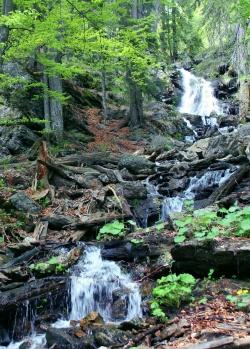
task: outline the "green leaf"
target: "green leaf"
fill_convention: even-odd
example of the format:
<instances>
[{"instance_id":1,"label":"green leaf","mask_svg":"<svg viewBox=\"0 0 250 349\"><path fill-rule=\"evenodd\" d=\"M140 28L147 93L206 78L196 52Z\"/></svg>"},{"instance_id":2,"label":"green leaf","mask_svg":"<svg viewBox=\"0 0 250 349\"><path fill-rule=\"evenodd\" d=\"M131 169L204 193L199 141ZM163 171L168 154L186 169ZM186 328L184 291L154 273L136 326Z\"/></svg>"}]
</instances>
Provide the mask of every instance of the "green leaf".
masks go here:
<instances>
[{"instance_id":1,"label":"green leaf","mask_svg":"<svg viewBox=\"0 0 250 349\"><path fill-rule=\"evenodd\" d=\"M247 218L243 220L242 221L240 225L240 228L244 231L249 231L250 229L250 218Z\"/></svg>"},{"instance_id":2,"label":"green leaf","mask_svg":"<svg viewBox=\"0 0 250 349\"><path fill-rule=\"evenodd\" d=\"M165 224L163 223L158 223L156 226L156 230L159 231L163 230L165 226Z\"/></svg>"},{"instance_id":3,"label":"green leaf","mask_svg":"<svg viewBox=\"0 0 250 349\"><path fill-rule=\"evenodd\" d=\"M177 243L181 243L185 241L186 239L187 238L183 235L177 235L176 237L175 235L174 242Z\"/></svg>"}]
</instances>

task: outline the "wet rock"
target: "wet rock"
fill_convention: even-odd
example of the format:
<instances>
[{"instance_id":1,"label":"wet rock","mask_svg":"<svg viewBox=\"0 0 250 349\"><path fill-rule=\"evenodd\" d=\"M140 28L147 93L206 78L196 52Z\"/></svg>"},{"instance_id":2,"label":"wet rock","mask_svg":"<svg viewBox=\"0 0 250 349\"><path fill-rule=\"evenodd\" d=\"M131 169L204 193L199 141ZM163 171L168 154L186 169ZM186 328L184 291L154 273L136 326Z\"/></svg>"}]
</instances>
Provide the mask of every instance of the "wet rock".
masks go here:
<instances>
[{"instance_id":1,"label":"wet rock","mask_svg":"<svg viewBox=\"0 0 250 349\"><path fill-rule=\"evenodd\" d=\"M178 272L188 272L198 276L206 276L211 268L215 270L215 273L220 275L222 274L232 276L232 275L243 276L249 275L250 251L250 243L248 239L243 239L239 241L235 240L226 239L218 241L201 241L191 240L175 246L171 251L173 258L175 261L174 266L174 270Z\"/></svg>"},{"instance_id":2,"label":"wet rock","mask_svg":"<svg viewBox=\"0 0 250 349\"><path fill-rule=\"evenodd\" d=\"M220 75L224 75L229 69L230 65L226 63L223 63L219 65L218 68L218 72Z\"/></svg>"},{"instance_id":3,"label":"wet rock","mask_svg":"<svg viewBox=\"0 0 250 349\"><path fill-rule=\"evenodd\" d=\"M0 127L0 142L9 150L11 154L20 154L24 151L29 147L33 145L35 141L37 141L38 137L27 127L23 125L19 126L13 127L9 127L5 126Z\"/></svg>"},{"instance_id":4,"label":"wet rock","mask_svg":"<svg viewBox=\"0 0 250 349\"><path fill-rule=\"evenodd\" d=\"M170 192L177 190L181 190L185 188L187 184L188 180L188 178L184 177L179 179L173 178L171 178L169 182L167 184L168 191L172 191Z\"/></svg>"},{"instance_id":5,"label":"wet rock","mask_svg":"<svg viewBox=\"0 0 250 349\"><path fill-rule=\"evenodd\" d=\"M172 176L173 176L174 179L179 179L184 177L185 175L186 177L187 172L189 169L189 165L187 163L183 162L178 162L180 163L177 163L173 166L172 167L169 171L169 175Z\"/></svg>"},{"instance_id":6,"label":"wet rock","mask_svg":"<svg viewBox=\"0 0 250 349\"><path fill-rule=\"evenodd\" d=\"M12 205L13 206L19 211L27 213L35 214L40 212L42 209L40 205L39 205L34 201L24 192L18 192L10 197L10 201Z\"/></svg>"},{"instance_id":7,"label":"wet rock","mask_svg":"<svg viewBox=\"0 0 250 349\"><path fill-rule=\"evenodd\" d=\"M62 215L51 215L53 216L43 217L42 221L48 221L49 227L51 229L55 230L59 230L66 226L73 224L75 222L73 218L68 216Z\"/></svg>"},{"instance_id":8,"label":"wet rock","mask_svg":"<svg viewBox=\"0 0 250 349\"><path fill-rule=\"evenodd\" d=\"M8 331L4 328L5 327L0 326L0 345L3 345L4 346L9 344L10 343L10 339Z\"/></svg>"},{"instance_id":9,"label":"wet rock","mask_svg":"<svg viewBox=\"0 0 250 349\"><path fill-rule=\"evenodd\" d=\"M99 313L92 311L94 312L89 313L87 316L80 320L80 327L83 329L91 325L100 325L104 324L104 320L103 319Z\"/></svg>"},{"instance_id":10,"label":"wet rock","mask_svg":"<svg viewBox=\"0 0 250 349\"><path fill-rule=\"evenodd\" d=\"M141 156L127 155L125 155L121 157L121 158L118 165L119 169L126 168L133 173L151 173L154 166L154 165L152 162Z\"/></svg>"},{"instance_id":11,"label":"wet rock","mask_svg":"<svg viewBox=\"0 0 250 349\"><path fill-rule=\"evenodd\" d=\"M99 346L104 346L109 347L115 345L126 343L133 337L131 333L132 332L126 331L127 332L120 330L119 329L113 326L107 326L99 328L93 330L93 333L95 341Z\"/></svg>"},{"instance_id":12,"label":"wet rock","mask_svg":"<svg viewBox=\"0 0 250 349\"><path fill-rule=\"evenodd\" d=\"M1 145L1 139L0 141L0 159L3 160L8 158L10 154L10 152L8 148L4 146Z\"/></svg>"},{"instance_id":13,"label":"wet rock","mask_svg":"<svg viewBox=\"0 0 250 349\"><path fill-rule=\"evenodd\" d=\"M27 341L27 342L22 343L19 347L19 349L29 349L33 346L32 345L31 343Z\"/></svg>"},{"instance_id":14,"label":"wet rock","mask_svg":"<svg viewBox=\"0 0 250 349\"><path fill-rule=\"evenodd\" d=\"M49 348L52 347L56 349L93 349L97 348L94 345L92 340L88 338L79 338L75 336L72 329L65 329L49 328L46 333L46 337L47 343Z\"/></svg>"},{"instance_id":15,"label":"wet rock","mask_svg":"<svg viewBox=\"0 0 250 349\"><path fill-rule=\"evenodd\" d=\"M123 193L123 196L128 199L145 199L147 196L147 190L145 185L141 182L125 182L121 184Z\"/></svg>"}]
</instances>

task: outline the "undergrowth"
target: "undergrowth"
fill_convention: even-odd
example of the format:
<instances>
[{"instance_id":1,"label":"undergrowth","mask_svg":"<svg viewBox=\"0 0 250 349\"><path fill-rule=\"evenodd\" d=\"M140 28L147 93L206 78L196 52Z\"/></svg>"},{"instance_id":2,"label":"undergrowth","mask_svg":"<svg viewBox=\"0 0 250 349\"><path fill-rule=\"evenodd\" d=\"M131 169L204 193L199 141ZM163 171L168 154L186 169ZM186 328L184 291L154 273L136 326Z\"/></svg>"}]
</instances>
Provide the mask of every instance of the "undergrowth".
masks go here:
<instances>
[{"instance_id":1,"label":"undergrowth","mask_svg":"<svg viewBox=\"0 0 250 349\"><path fill-rule=\"evenodd\" d=\"M179 308L182 302L191 300L191 295L193 290L196 283L196 279L190 274L185 273L177 276L176 274L171 274L158 280L157 279L157 284L152 293L153 295L153 300L151 303L151 307L152 315L157 317L163 321L167 319L166 310L165 312L164 307Z\"/></svg>"},{"instance_id":2,"label":"undergrowth","mask_svg":"<svg viewBox=\"0 0 250 349\"><path fill-rule=\"evenodd\" d=\"M175 242L178 243L184 242L188 238L194 238L198 240L212 239L221 236L250 237L250 205L240 209L238 206L233 206L227 210L225 208L218 210L218 212L207 209L205 210L199 210L189 213L183 215L180 219L174 220L174 224L178 233L175 238Z\"/></svg>"}]
</instances>

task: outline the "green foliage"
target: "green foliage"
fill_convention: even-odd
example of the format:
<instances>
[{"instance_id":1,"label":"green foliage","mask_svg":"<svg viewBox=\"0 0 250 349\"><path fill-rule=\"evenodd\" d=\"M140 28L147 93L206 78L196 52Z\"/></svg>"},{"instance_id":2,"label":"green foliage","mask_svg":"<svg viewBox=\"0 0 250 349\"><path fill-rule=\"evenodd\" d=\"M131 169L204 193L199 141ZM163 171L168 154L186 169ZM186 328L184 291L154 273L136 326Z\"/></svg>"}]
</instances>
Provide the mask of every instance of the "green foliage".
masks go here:
<instances>
[{"instance_id":1,"label":"green foliage","mask_svg":"<svg viewBox=\"0 0 250 349\"><path fill-rule=\"evenodd\" d=\"M57 257L51 257L48 261L44 262L40 262L35 264L31 264L29 267L30 270L34 272L38 272L40 274L57 273L61 273L65 272L65 266L61 263L59 262Z\"/></svg>"},{"instance_id":2,"label":"green foliage","mask_svg":"<svg viewBox=\"0 0 250 349\"><path fill-rule=\"evenodd\" d=\"M234 303L237 307L242 309L247 308L250 302L250 291L248 290L238 290L236 294L234 295L229 295L225 298L232 303Z\"/></svg>"},{"instance_id":3,"label":"green foliage","mask_svg":"<svg viewBox=\"0 0 250 349\"><path fill-rule=\"evenodd\" d=\"M131 239L130 241L135 245L139 245L143 243L145 241L142 239Z\"/></svg>"},{"instance_id":4,"label":"green foliage","mask_svg":"<svg viewBox=\"0 0 250 349\"><path fill-rule=\"evenodd\" d=\"M1 178L0 181L0 187L1 189L5 187L5 183L4 179Z\"/></svg>"},{"instance_id":5,"label":"green foliage","mask_svg":"<svg viewBox=\"0 0 250 349\"><path fill-rule=\"evenodd\" d=\"M7 213L4 209L0 209L0 231L4 231L6 235L10 234L13 235L14 231L22 229L25 225L25 217L22 217L21 215L17 218L12 216L11 213Z\"/></svg>"},{"instance_id":6,"label":"green foliage","mask_svg":"<svg viewBox=\"0 0 250 349\"><path fill-rule=\"evenodd\" d=\"M157 280L157 286L153 290L153 300L151 306L152 314L162 320L166 320L168 318L163 310L164 306L171 307L179 307L182 301L189 301L194 287L196 283L195 278L190 274L185 273L177 276L176 274L171 274L166 277L162 277L161 279Z\"/></svg>"},{"instance_id":7,"label":"green foliage","mask_svg":"<svg viewBox=\"0 0 250 349\"><path fill-rule=\"evenodd\" d=\"M39 124L44 124L47 122L44 120L42 120L38 118L33 118L23 117L19 119L13 119L1 118L0 121L0 126L17 126L22 125Z\"/></svg>"},{"instance_id":8,"label":"green foliage","mask_svg":"<svg viewBox=\"0 0 250 349\"><path fill-rule=\"evenodd\" d=\"M160 232L164 229L165 225L164 222L160 222L156 224L155 227L158 232Z\"/></svg>"},{"instance_id":9,"label":"green foliage","mask_svg":"<svg viewBox=\"0 0 250 349\"><path fill-rule=\"evenodd\" d=\"M217 214L217 212L210 210L199 210L182 216L182 218L174 221L177 230L177 234L174 240L177 244L185 241L187 237L194 238L198 240L206 240L213 239L218 236L227 236L250 237L250 208L249 206L242 208L235 206L230 208L228 209L230 210L222 209L219 211L220 215Z\"/></svg>"},{"instance_id":10,"label":"green foliage","mask_svg":"<svg viewBox=\"0 0 250 349\"><path fill-rule=\"evenodd\" d=\"M113 222L105 224L100 230L97 236L97 240L108 240L114 238L120 238L124 236L125 234L125 226L123 222L119 222L118 220L113 221Z\"/></svg>"},{"instance_id":11,"label":"green foliage","mask_svg":"<svg viewBox=\"0 0 250 349\"><path fill-rule=\"evenodd\" d=\"M64 140L60 142L56 145L53 145L49 147L49 152L54 156L59 155L57 154L65 150L69 149L70 144L68 140Z\"/></svg>"}]
</instances>

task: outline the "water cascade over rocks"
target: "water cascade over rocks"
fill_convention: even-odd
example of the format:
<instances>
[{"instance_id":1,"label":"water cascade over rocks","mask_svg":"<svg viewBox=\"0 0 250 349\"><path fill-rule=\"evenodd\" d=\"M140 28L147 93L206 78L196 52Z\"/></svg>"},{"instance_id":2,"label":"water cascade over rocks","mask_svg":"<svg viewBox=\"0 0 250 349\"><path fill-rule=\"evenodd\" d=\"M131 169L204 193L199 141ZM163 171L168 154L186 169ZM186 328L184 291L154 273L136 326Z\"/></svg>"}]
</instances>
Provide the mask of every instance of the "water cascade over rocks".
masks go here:
<instances>
[{"instance_id":1,"label":"water cascade over rocks","mask_svg":"<svg viewBox=\"0 0 250 349\"><path fill-rule=\"evenodd\" d=\"M195 177L191 178L188 188L184 191L181 195L174 197L165 198L162 205L161 220L166 221L172 212L181 212L184 204L186 200L194 200L197 194L200 194L206 190L215 186L219 186L225 182L232 174L231 169L226 170L210 171L206 172L203 176L199 178L195 176Z\"/></svg>"},{"instance_id":2,"label":"water cascade over rocks","mask_svg":"<svg viewBox=\"0 0 250 349\"><path fill-rule=\"evenodd\" d=\"M118 323L122 321L128 321L142 316L141 307L141 299L139 287L135 282L133 282L128 274L123 273L121 269L116 262L102 260L100 248L94 246L86 247L83 257L79 261L72 269L70 293L70 297L69 314L68 319L59 319L51 326L59 328L66 328L70 326L70 320L79 320L93 311L99 312L105 322L111 322ZM5 347L0 346L0 349L6 348L11 349L18 349L24 343L28 341L31 345L28 349L40 349L46 347L46 342L45 335L36 335L34 329L29 337L19 342L12 343ZM116 306L116 302L119 302L118 306Z\"/></svg>"},{"instance_id":3,"label":"water cascade over rocks","mask_svg":"<svg viewBox=\"0 0 250 349\"><path fill-rule=\"evenodd\" d=\"M215 96L214 90L211 82L199 77L184 69L179 69L182 80L183 93L178 111L183 114L183 118L188 128L192 130L193 136L186 136L186 141L189 143L194 143L198 137L198 130L189 119L188 115L193 116L197 116L201 118L200 126L202 129L202 134L204 135L207 128L210 128L218 126L217 119L217 115L223 115L223 108L221 103ZM186 189L178 194L174 193L174 196L167 197L158 192L159 184L155 185L147 180L146 184L150 199L154 200L156 197L162 202L161 209L161 220L166 221L173 212L181 212L186 200L198 201L207 198L206 194L211 192L227 181L234 171L236 169L227 169L223 170L209 170L203 175L198 174L189 179ZM217 128L220 133L226 133L228 130L221 130Z\"/></svg>"},{"instance_id":4,"label":"water cascade over rocks","mask_svg":"<svg viewBox=\"0 0 250 349\"><path fill-rule=\"evenodd\" d=\"M222 109L218 100L214 95L214 91L211 83L203 78L197 77L190 72L184 69L179 69L182 77L182 82L184 93L182 97L181 104L179 108L179 113L187 114L198 115L202 117L203 125L208 125L212 126L217 124L217 119L214 117L209 117L213 114L219 115L223 113ZM192 125L187 121L187 126L192 128Z\"/></svg>"}]
</instances>

